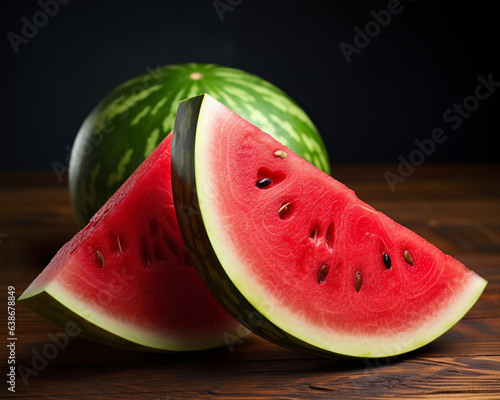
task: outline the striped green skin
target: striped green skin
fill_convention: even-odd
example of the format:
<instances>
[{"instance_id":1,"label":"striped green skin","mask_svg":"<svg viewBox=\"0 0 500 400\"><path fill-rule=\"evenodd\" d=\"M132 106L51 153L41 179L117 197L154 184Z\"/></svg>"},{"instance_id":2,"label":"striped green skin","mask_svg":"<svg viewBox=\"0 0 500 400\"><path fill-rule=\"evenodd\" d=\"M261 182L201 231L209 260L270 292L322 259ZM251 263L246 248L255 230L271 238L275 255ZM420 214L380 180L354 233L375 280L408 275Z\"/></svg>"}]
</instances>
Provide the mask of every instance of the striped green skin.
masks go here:
<instances>
[{"instance_id":1,"label":"striped green skin","mask_svg":"<svg viewBox=\"0 0 500 400\"><path fill-rule=\"evenodd\" d=\"M179 101L203 93L209 94L322 170L330 174L329 158L320 134L306 113L284 92L267 81L241 70L210 64L189 63L161 67L123 83L108 94L93 110L83 123L73 145L69 167L69 187L72 204L79 226L84 227L95 213L112 195L172 129Z\"/></svg>"}]
</instances>

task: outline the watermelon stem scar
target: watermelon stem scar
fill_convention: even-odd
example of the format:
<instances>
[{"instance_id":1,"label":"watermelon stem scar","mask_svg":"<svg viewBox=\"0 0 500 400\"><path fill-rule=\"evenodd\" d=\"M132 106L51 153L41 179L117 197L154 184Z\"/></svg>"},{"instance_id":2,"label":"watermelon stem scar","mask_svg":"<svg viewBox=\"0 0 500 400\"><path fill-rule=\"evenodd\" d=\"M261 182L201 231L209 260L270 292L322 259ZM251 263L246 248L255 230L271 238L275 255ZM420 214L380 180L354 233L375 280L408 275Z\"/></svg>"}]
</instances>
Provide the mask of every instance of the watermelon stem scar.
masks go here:
<instances>
[{"instance_id":1,"label":"watermelon stem scar","mask_svg":"<svg viewBox=\"0 0 500 400\"><path fill-rule=\"evenodd\" d=\"M190 79L193 80L198 80L202 79L204 75L202 74L204 73L196 72L192 72L189 76Z\"/></svg>"},{"instance_id":2,"label":"watermelon stem scar","mask_svg":"<svg viewBox=\"0 0 500 400\"><path fill-rule=\"evenodd\" d=\"M421 237L360 200L352 190L321 171L248 121L210 96L201 95L180 102L174 126L172 149L172 187L177 220L188 254L202 279L226 310L258 335L282 346L322 356L391 357L417 349L436 339L458 322L477 301L487 284L485 280ZM256 327L248 324L248 315L260 315L260 322Z\"/></svg>"}]
</instances>

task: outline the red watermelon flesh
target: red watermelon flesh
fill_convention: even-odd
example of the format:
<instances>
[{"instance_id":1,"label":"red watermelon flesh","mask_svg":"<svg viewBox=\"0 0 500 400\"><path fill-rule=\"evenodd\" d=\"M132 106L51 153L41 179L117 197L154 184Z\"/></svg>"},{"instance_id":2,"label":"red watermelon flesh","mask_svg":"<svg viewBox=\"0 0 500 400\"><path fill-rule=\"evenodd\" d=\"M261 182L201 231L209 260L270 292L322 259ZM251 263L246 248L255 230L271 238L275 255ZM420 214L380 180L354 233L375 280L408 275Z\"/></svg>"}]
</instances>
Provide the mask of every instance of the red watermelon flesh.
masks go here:
<instances>
[{"instance_id":1,"label":"red watermelon flesh","mask_svg":"<svg viewBox=\"0 0 500 400\"><path fill-rule=\"evenodd\" d=\"M150 351L177 351L206 349L226 344L228 339L248 335L247 331L220 306L200 279L186 254L175 216L171 189L170 162L172 135L169 135L80 232L60 250L50 263L21 296L20 301L43 316L62 326L71 321L76 322L85 337L100 342L130 349Z\"/></svg>"},{"instance_id":2,"label":"red watermelon flesh","mask_svg":"<svg viewBox=\"0 0 500 400\"><path fill-rule=\"evenodd\" d=\"M357 198L353 191L304 160L287 148L206 94L180 103L175 127L172 160L173 187L179 222L187 248L197 269L223 305L242 321L249 321L249 315L258 316L249 326L255 333L282 345L311 352L367 357L383 357L411 351L435 339L460 320L476 301L486 285L486 281L424 239Z\"/></svg>"}]
</instances>

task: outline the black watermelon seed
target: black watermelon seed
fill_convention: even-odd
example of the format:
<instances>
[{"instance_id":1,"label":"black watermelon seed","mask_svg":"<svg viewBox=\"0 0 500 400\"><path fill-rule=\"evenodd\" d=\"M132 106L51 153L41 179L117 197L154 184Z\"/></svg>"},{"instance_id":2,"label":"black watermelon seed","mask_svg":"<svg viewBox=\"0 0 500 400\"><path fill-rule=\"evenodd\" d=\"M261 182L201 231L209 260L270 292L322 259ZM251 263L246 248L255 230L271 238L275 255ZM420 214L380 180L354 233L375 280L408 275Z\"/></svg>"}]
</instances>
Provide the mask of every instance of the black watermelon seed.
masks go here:
<instances>
[{"instance_id":1,"label":"black watermelon seed","mask_svg":"<svg viewBox=\"0 0 500 400\"><path fill-rule=\"evenodd\" d=\"M391 260L388 254L386 252L383 256L383 262L386 268L389 269L391 268Z\"/></svg>"},{"instance_id":2,"label":"black watermelon seed","mask_svg":"<svg viewBox=\"0 0 500 400\"><path fill-rule=\"evenodd\" d=\"M355 286L357 292L358 290L358 293L361 288L362 284L362 277L360 273L358 272L356 273Z\"/></svg>"},{"instance_id":3,"label":"black watermelon seed","mask_svg":"<svg viewBox=\"0 0 500 400\"><path fill-rule=\"evenodd\" d=\"M317 280L319 284L323 283L327 276L329 271L328 267L326 265L322 265L319 269L317 275Z\"/></svg>"},{"instance_id":4,"label":"black watermelon seed","mask_svg":"<svg viewBox=\"0 0 500 400\"><path fill-rule=\"evenodd\" d=\"M269 178L263 178L258 181L256 185L259 188L264 188L268 186L272 183L272 180Z\"/></svg>"}]
</instances>

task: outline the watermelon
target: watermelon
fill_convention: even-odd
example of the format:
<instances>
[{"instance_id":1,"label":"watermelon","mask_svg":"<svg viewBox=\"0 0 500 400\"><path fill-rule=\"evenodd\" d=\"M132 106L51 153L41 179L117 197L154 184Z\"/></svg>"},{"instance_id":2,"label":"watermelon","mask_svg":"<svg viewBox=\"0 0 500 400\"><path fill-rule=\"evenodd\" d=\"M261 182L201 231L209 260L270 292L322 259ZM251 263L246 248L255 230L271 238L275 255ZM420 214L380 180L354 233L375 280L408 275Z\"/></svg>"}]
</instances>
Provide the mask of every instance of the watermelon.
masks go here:
<instances>
[{"instance_id":1,"label":"watermelon","mask_svg":"<svg viewBox=\"0 0 500 400\"><path fill-rule=\"evenodd\" d=\"M93 109L80 128L72 148L69 165L69 184L71 201L79 227L85 226L93 215L111 196L172 129L179 100L202 93L208 93L287 145L299 154L326 172L330 172L329 160L322 138L306 113L284 92L270 83L256 76L241 70L211 64L189 63L178 65L169 65L153 69L120 85L113 90Z\"/></svg>"},{"instance_id":2,"label":"watermelon","mask_svg":"<svg viewBox=\"0 0 500 400\"><path fill-rule=\"evenodd\" d=\"M188 253L200 275L226 309L260 336L284 346L319 355L365 357L388 357L414 350L436 339L460 320L479 298L487 282L455 259L445 254L417 234L398 224L359 199L352 190L316 168L289 149L208 95L203 95L181 102L176 117L172 150L172 184L178 221Z\"/></svg>"},{"instance_id":3,"label":"watermelon","mask_svg":"<svg viewBox=\"0 0 500 400\"><path fill-rule=\"evenodd\" d=\"M102 343L132 350L160 352L201 350L220 346L250 334L213 297L192 266L182 241L176 219L171 189L170 170L170 155L172 139L170 134L80 232L64 245L42 272L23 293L19 301L41 315L63 327L69 322L77 323L83 337Z\"/></svg>"}]
</instances>

